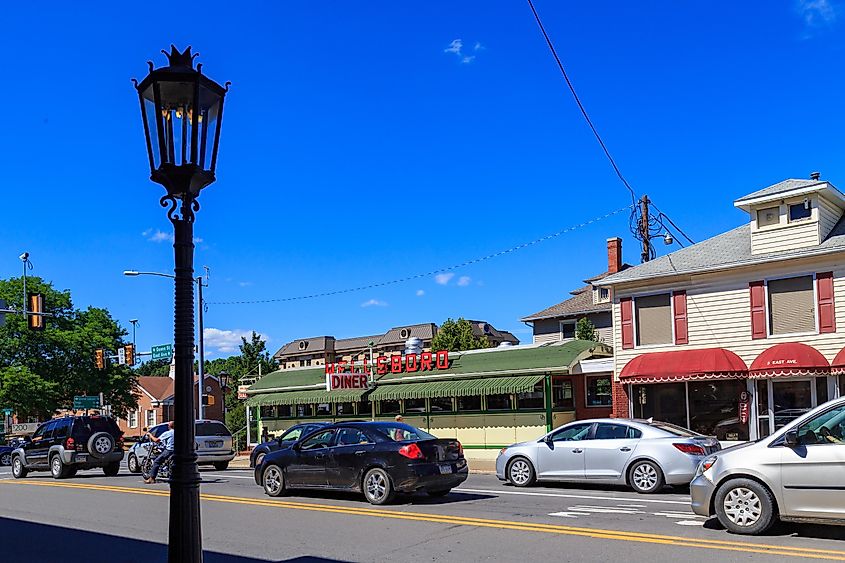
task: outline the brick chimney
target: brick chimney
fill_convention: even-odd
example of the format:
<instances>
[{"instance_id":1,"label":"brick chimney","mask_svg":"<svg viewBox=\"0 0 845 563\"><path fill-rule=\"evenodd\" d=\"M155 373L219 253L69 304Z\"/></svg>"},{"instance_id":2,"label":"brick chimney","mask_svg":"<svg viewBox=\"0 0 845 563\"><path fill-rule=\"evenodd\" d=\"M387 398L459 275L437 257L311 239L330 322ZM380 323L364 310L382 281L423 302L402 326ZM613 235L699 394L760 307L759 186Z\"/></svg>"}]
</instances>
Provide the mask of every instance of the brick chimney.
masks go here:
<instances>
[{"instance_id":1,"label":"brick chimney","mask_svg":"<svg viewBox=\"0 0 845 563\"><path fill-rule=\"evenodd\" d=\"M622 266L622 239L618 237L607 238L608 273L611 274L618 272Z\"/></svg>"}]
</instances>

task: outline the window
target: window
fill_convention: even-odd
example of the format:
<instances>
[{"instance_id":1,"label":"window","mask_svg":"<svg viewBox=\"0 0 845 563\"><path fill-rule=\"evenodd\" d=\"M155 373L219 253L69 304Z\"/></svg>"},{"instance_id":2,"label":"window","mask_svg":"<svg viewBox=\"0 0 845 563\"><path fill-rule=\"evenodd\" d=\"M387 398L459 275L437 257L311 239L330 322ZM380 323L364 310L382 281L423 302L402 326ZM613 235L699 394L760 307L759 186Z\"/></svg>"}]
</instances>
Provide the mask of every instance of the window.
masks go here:
<instances>
[{"instance_id":1,"label":"window","mask_svg":"<svg viewBox=\"0 0 845 563\"><path fill-rule=\"evenodd\" d=\"M453 402L452 398L444 397L440 397L436 398L430 398L430 412L454 412Z\"/></svg>"},{"instance_id":2,"label":"window","mask_svg":"<svg viewBox=\"0 0 845 563\"><path fill-rule=\"evenodd\" d=\"M368 400L362 400L357 403L357 414L360 416L371 416L372 412L372 402Z\"/></svg>"},{"instance_id":3,"label":"window","mask_svg":"<svg viewBox=\"0 0 845 563\"><path fill-rule=\"evenodd\" d=\"M772 207L768 208L757 210L757 224L758 228L770 226L779 224L779 207Z\"/></svg>"},{"instance_id":4,"label":"window","mask_svg":"<svg viewBox=\"0 0 845 563\"><path fill-rule=\"evenodd\" d=\"M274 407L270 406L261 406L259 410L260 412L260 417L263 419L269 418L273 418L275 411Z\"/></svg>"},{"instance_id":5,"label":"window","mask_svg":"<svg viewBox=\"0 0 845 563\"><path fill-rule=\"evenodd\" d=\"M69 418L62 418L56 425L53 435L53 439L60 438L66 438L69 434L69 430L71 426L73 419Z\"/></svg>"},{"instance_id":6,"label":"window","mask_svg":"<svg viewBox=\"0 0 845 563\"><path fill-rule=\"evenodd\" d=\"M758 380L756 388L758 415L759 424L758 433L758 437L762 438L770 435L768 389L768 380Z\"/></svg>"},{"instance_id":7,"label":"window","mask_svg":"<svg viewBox=\"0 0 845 563\"><path fill-rule=\"evenodd\" d=\"M145 426L150 427L156 425L156 410L147 410L145 413Z\"/></svg>"},{"instance_id":8,"label":"window","mask_svg":"<svg viewBox=\"0 0 845 563\"><path fill-rule=\"evenodd\" d=\"M138 424L138 410L131 410L128 414L127 424L129 428L137 428Z\"/></svg>"},{"instance_id":9,"label":"window","mask_svg":"<svg viewBox=\"0 0 845 563\"><path fill-rule=\"evenodd\" d=\"M644 419L651 418L657 421L666 422L681 426L687 426L686 407L686 388L684 383L670 383L666 384L633 385L633 404L634 416Z\"/></svg>"},{"instance_id":10,"label":"window","mask_svg":"<svg viewBox=\"0 0 845 563\"><path fill-rule=\"evenodd\" d=\"M598 423L596 429L594 439L598 440L617 439L634 439L639 438L643 435L640 430L619 424Z\"/></svg>"},{"instance_id":11,"label":"window","mask_svg":"<svg viewBox=\"0 0 845 563\"><path fill-rule=\"evenodd\" d=\"M280 441L295 441L299 439L303 431L306 427L297 426L290 429L283 433L279 440Z\"/></svg>"},{"instance_id":12,"label":"window","mask_svg":"<svg viewBox=\"0 0 845 563\"><path fill-rule=\"evenodd\" d=\"M296 417L300 418L303 417L309 417L313 416L313 405L309 404L301 404L296 406Z\"/></svg>"},{"instance_id":13,"label":"window","mask_svg":"<svg viewBox=\"0 0 845 563\"><path fill-rule=\"evenodd\" d=\"M521 410L524 409L541 409L545 407L544 394L544 382L542 381L537 383L531 392L521 393L517 394L517 408Z\"/></svg>"},{"instance_id":14,"label":"window","mask_svg":"<svg viewBox=\"0 0 845 563\"><path fill-rule=\"evenodd\" d=\"M790 222L798 221L810 218L812 213L809 199L808 201L788 205L789 217Z\"/></svg>"},{"instance_id":15,"label":"window","mask_svg":"<svg viewBox=\"0 0 845 563\"><path fill-rule=\"evenodd\" d=\"M511 395L507 394L499 394L495 395L487 395L487 410L509 410L512 408L511 403Z\"/></svg>"},{"instance_id":16,"label":"window","mask_svg":"<svg viewBox=\"0 0 845 563\"><path fill-rule=\"evenodd\" d=\"M828 402L829 398L827 381L827 377L822 376L816 378L816 405L820 405L824 403Z\"/></svg>"},{"instance_id":17,"label":"window","mask_svg":"<svg viewBox=\"0 0 845 563\"><path fill-rule=\"evenodd\" d=\"M802 276L777 280L770 280L768 284L770 333L774 335L814 332L816 328L815 317L815 303L813 287L813 276Z\"/></svg>"},{"instance_id":18,"label":"window","mask_svg":"<svg viewBox=\"0 0 845 563\"><path fill-rule=\"evenodd\" d=\"M561 330L561 336L562 340L575 339L575 326L576 326L574 322L560 322Z\"/></svg>"},{"instance_id":19,"label":"window","mask_svg":"<svg viewBox=\"0 0 845 563\"><path fill-rule=\"evenodd\" d=\"M337 416L348 416L354 414L354 407L352 402L343 402L336 404L336 410Z\"/></svg>"},{"instance_id":20,"label":"window","mask_svg":"<svg viewBox=\"0 0 845 563\"><path fill-rule=\"evenodd\" d=\"M334 437L335 431L332 429L321 432L319 432L308 438L301 444L301 449L303 451L330 447Z\"/></svg>"},{"instance_id":21,"label":"window","mask_svg":"<svg viewBox=\"0 0 845 563\"><path fill-rule=\"evenodd\" d=\"M553 408L574 409L573 390L573 385L571 379L554 378L552 384L552 404Z\"/></svg>"},{"instance_id":22,"label":"window","mask_svg":"<svg viewBox=\"0 0 845 563\"><path fill-rule=\"evenodd\" d=\"M410 441L435 439L435 437L419 429L406 425L401 425L386 424L377 426L377 431L392 440L397 441Z\"/></svg>"},{"instance_id":23,"label":"window","mask_svg":"<svg viewBox=\"0 0 845 563\"><path fill-rule=\"evenodd\" d=\"M722 381L693 381L688 383L690 429L701 434L716 436L718 440L739 441L745 441L749 439L749 425L740 423L739 414L739 399L741 392L746 389L746 382L739 380L726 380Z\"/></svg>"},{"instance_id":24,"label":"window","mask_svg":"<svg viewBox=\"0 0 845 563\"><path fill-rule=\"evenodd\" d=\"M372 443L372 440L361 430L354 428L343 428L339 430L337 444L339 446L346 446Z\"/></svg>"},{"instance_id":25,"label":"window","mask_svg":"<svg viewBox=\"0 0 845 563\"><path fill-rule=\"evenodd\" d=\"M48 423L43 433L43 437L46 441L53 438L54 431L58 423L55 421Z\"/></svg>"},{"instance_id":26,"label":"window","mask_svg":"<svg viewBox=\"0 0 845 563\"><path fill-rule=\"evenodd\" d=\"M400 400L381 400L380 403L379 412L383 415L396 414L400 413Z\"/></svg>"},{"instance_id":27,"label":"window","mask_svg":"<svg viewBox=\"0 0 845 563\"><path fill-rule=\"evenodd\" d=\"M223 423L215 421L209 421L196 423L195 428L196 437L197 436L231 437L231 433Z\"/></svg>"},{"instance_id":28,"label":"window","mask_svg":"<svg viewBox=\"0 0 845 563\"><path fill-rule=\"evenodd\" d=\"M425 399L405 399L404 404L404 411L406 414L423 413L426 411Z\"/></svg>"},{"instance_id":29,"label":"window","mask_svg":"<svg viewBox=\"0 0 845 563\"><path fill-rule=\"evenodd\" d=\"M828 444L845 445L845 406L841 406L827 411L813 419L801 425L798 429L799 440L801 444L811 445L816 444Z\"/></svg>"},{"instance_id":30,"label":"window","mask_svg":"<svg viewBox=\"0 0 845 563\"><path fill-rule=\"evenodd\" d=\"M637 345L642 346L672 343L672 321L670 293L639 297L635 299Z\"/></svg>"},{"instance_id":31,"label":"window","mask_svg":"<svg viewBox=\"0 0 845 563\"><path fill-rule=\"evenodd\" d=\"M578 441L587 439L593 423L580 423L567 426L559 430L553 434L553 439L555 442L560 441Z\"/></svg>"},{"instance_id":32,"label":"window","mask_svg":"<svg viewBox=\"0 0 845 563\"><path fill-rule=\"evenodd\" d=\"M598 291L598 298L600 303L608 302L610 299L610 293L609 288L601 287Z\"/></svg>"},{"instance_id":33,"label":"window","mask_svg":"<svg viewBox=\"0 0 845 563\"><path fill-rule=\"evenodd\" d=\"M275 417L279 418L293 417L292 407L289 405L279 405L275 407Z\"/></svg>"},{"instance_id":34,"label":"window","mask_svg":"<svg viewBox=\"0 0 845 563\"><path fill-rule=\"evenodd\" d=\"M43 438L46 430L48 429L46 428L52 424L48 423L45 423L47 424L43 424L37 428L36 432L33 434L32 439L35 440Z\"/></svg>"},{"instance_id":35,"label":"window","mask_svg":"<svg viewBox=\"0 0 845 563\"><path fill-rule=\"evenodd\" d=\"M316 416L331 416L332 412L331 403L321 403L316 405Z\"/></svg>"},{"instance_id":36,"label":"window","mask_svg":"<svg viewBox=\"0 0 845 563\"><path fill-rule=\"evenodd\" d=\"M610 376L598 376L594 377L587 377L586 380L587 395L586 400L586 406L590 407L597 406L610 406L612 403L612 385Z\"/></svg>"},{"instance_id":37,"label":"window","mask_svg":"<svg viewBox=\"0 0 845 563\"><path fill-rule=\"evenodd\" d=\"M481 411L481 396L462 396L464 397L457 397L458 411Z\"/></svg>"}]
</instances>

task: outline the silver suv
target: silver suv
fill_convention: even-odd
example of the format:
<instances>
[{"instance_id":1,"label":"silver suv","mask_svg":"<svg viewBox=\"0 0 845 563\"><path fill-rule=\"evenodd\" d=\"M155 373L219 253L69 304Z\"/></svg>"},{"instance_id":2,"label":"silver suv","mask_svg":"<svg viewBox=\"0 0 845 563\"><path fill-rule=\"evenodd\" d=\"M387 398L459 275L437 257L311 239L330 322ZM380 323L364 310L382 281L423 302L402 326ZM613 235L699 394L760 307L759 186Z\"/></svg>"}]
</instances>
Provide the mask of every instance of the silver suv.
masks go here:
<instances>
[{"instance_id":1,"label":"silver suv","mask_svg":"<svg viewBox=\"0 0 845 563\"><path fill-rule=\"evenodd\" d=\"M236 455L233 446L233 441L231 433L223 423L215 420L196 420L195 425L195 444L198 465L212 465L218 470L223 470L227 468L230 462ZM127 464L131 473L141 473L141 464L148 454L151 446L150 440L145 436L142 440L134 444L130 449L127 455ZM165 423L150 428L149 432L157 437L167 430L169 424Z\"/></svg>"},{"instance_id":2,"label":"silver suv","mask_svg":"<svg viewBox=\"0 0 845 563\"><path fill-rule=\"evenodd\" d=\"M778 520L845 525L845 396L817 407L767 438L727 449L702 461L691 484L692 510L703 517L716 515L723 526L732 532L742 534L762 534Z\"/></svg>"}]
</instances>

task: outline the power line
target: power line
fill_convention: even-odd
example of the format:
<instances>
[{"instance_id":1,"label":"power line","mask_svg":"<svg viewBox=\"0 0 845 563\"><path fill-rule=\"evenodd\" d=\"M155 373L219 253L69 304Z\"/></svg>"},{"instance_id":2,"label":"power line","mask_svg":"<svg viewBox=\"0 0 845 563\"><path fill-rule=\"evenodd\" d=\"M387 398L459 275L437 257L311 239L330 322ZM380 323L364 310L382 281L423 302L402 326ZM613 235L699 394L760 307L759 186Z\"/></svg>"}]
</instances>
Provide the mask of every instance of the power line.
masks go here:
<instances>
[{"instance_id":1,"label":"power line","mask_svg":"<svg viewBox=\"0 0 845 563\"><path fill-rule=\"evenodd\" d=\"M671 218L660 210L657 206L652 203L652 206L657 210L659 214L662 219L666 219L673 227L676 231L682 235L690 244L695 244L695 242L681 229L677 225Z\"/></svg>"},{"instance_id":2,"label":"power line","mask_svg":"<svg viewBox=\"0 0 845 563\"><path fill-rule=\"evenodd\" d=\"M350 293L397 284L436 275L479 263L524 249L558 237L566 233L574 231L611 217L629 209L631 206L625 206L616 210L581 223L524 243L497 252L449 266L397 279L355 287L301 296L255 300L247 300L212 302L207 304L218 305L255 304L278 302L286 302L310 299Z\"/></svg>"}]
</instances>

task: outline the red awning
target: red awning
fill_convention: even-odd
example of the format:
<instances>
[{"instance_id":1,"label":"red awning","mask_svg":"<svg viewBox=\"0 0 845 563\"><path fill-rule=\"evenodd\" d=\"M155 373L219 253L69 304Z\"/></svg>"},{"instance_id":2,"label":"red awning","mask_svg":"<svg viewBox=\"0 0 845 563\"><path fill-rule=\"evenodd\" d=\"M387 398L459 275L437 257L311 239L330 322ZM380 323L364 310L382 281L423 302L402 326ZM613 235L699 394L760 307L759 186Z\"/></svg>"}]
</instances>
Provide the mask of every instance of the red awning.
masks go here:
<instances>
[{"instance_id":1,"label":"red awning","mask_svg":"<svg viewBox=\"0 0 845 563\"><path fill-rule=\"evenodd\" d=\"M760 354L752 363L749 372L750 378L760 378L786 376L816 376L830 374L830 365L823 355L816 349L803 343L793 342L778 344L769 348Z\"/></svg>"},{"instance_id":2,"label":"red awning","mask_svg":"<svg viewBox=\"0 0 845 563\"><path fill-rule=\"evenodd\" d=\"M746 378L748 374L748 369L744 361L732 351L721 348L699 349L649 353L640 355L627 363L620 373L620 379L625 383L648 383L716 379Z\"/></svg>"},{"instance_id":3,"label":"red awning","mask_svg":"<svg viewBox=\"0 0 845 563\"><path fill-rule=\"evenodd\" d=\"M845 374L845 348L843 348L835 357L831 365L831 373L836 374ZM845 390L840 390L841 395Z\"/></svg>"}]
</instances>

